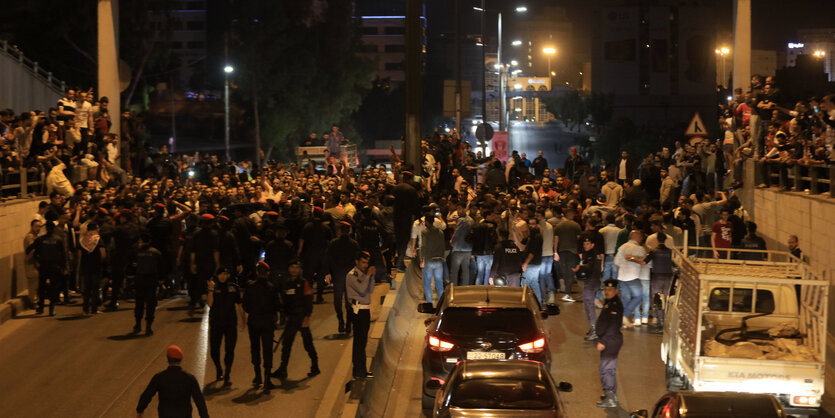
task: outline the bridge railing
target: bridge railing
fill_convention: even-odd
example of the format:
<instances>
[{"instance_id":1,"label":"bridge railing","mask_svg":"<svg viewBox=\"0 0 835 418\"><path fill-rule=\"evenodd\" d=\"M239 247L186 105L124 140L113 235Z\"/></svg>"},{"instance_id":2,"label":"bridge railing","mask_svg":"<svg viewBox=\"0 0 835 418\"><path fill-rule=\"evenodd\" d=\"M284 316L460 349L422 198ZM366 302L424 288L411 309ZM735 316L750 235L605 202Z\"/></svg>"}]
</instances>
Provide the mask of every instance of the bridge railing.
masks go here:
<instances>
[{"instance_id":1,"label":"bridge railing","mask_svg":"<svg viewBox=\"0 0 835 418\"><path fill-rule=\"evenodd\" d=\"M0 52L19 62L21 66L30 72L34 76L45 82L55 91L62 94L66 89L66 84L65 82L54 77L52 73L41 67L37 61L34 61L27 57L16 47L11 45L5 40L0 40Z\"/></svg>"}]
</instances>

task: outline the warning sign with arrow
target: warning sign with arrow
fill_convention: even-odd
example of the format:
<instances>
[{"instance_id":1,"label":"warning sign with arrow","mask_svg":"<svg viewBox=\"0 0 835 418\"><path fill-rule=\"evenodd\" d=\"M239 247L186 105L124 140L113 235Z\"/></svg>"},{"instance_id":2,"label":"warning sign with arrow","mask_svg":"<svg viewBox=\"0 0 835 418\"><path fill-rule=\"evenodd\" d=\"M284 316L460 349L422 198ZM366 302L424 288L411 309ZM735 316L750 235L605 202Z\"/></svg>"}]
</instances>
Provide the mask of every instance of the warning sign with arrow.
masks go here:
<instances>
[{"instance_id":1,"label":"warning sign with arrow","mask_svg":"<svg viewBox=\"0 0 835 418\"><path fill-rule=\"evenodd\" d=\"M696 112L690 122L686 131L685 136L707 136L707 132L706 127L699 113Z\"/></svg>"}]
</instances>

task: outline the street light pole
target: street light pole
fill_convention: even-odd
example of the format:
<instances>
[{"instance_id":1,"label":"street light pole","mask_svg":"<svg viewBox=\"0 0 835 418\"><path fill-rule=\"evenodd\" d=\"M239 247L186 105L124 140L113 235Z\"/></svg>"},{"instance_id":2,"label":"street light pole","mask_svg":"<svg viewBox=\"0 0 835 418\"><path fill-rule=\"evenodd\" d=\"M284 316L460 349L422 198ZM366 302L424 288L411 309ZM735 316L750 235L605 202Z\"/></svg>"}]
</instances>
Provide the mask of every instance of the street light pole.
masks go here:
<instances>
[{"instance_id":1,"label":"street light pole","mask_svg":"<svg viewBox=\"0 0 835 418\"><path fill-rule=\"evenodd\" d=\"M229 75L235 70L232 66L227 64L223 69L225 74L224 93L224 105L225 137L225 145L226 157L227 161L231 160L230 155L230 116L229 93Z\"/></svg>"},{"instance_id":2,"label":"street light pole","mask_svg":"<svg viewBox=\"0 0 835 418\"><path fill-rule=\"evenodd\" d=\"M502 60L502 13L498 11L498 27L497 60L499 67L498 87L499 93L499 107L498 111L499 121L499 131L505 131L504 120L504 92L503 87L504 83L503 76L504 78L505 69Z\"/></svg>"}]
</instances>

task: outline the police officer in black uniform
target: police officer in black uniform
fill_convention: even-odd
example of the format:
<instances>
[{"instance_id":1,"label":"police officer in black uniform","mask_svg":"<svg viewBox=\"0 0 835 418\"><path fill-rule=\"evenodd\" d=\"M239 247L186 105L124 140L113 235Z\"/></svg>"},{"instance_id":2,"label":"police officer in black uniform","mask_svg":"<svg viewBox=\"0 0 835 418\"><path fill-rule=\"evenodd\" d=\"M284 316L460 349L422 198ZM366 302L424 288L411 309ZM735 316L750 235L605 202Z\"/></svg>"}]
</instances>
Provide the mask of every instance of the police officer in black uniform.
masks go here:
<instances>
[{"instance_id":1,"label":"police officer in black uniform","mask_svg":"<svg viewBox=\"0 0 835 418\"><path fill-rule=\"evenodd\" d=\"M211 214L206 213L201 216L201 226L194 234L192 245L193 250L190 256L191 272L192 273L188 291L189 291L190 301L189 303L190 313L193 313L193 309L199 304L201 308L204 304L202 298L203 294L207 293L205 287L212 275L216 272L220 265L219 238L214 223L215 217Z\"/></svg>"},{"instance_id":2,"label":"police officer in black uniform","mask_svg":"<svg viewBox=\"0 0 835 418\"><path fill-rule=\"evenodd\" d=\"M618 280L610 279L604 282L604 305L596 322L595 329L599 339L596 347L600 352L599 375L604 395L603 399L595 405L602 408L614 408L618 406L616 374L618 353L623 343L623 338L621 331L623 312L623 305L618 294Z\"/></svg>"},{"instance_id":3,"label":"police officer in black uniform","mask_svg":"<svg viewBox=\"0 0 835 418\"><path fill-rule=\"evenodd\" d=\"M181 363L184 356L182 350L174 344L166 349L168 368L154 376L140 397L136 410L137 418L141 418L143 414L155 395L159 392L158 417L192 417L191 403L193 399L200 418L208 418L209 416L204 397L201 391L200 385L195 377L181 368Z\"/></svg>"},{"instance_id":4,"label":"police officer in black uniform","mask_svg":"<svg viewBox=\"0 0 835 418\"><path fill-rule=\"evenodd\" d=\"M230 280L231 274L230 269L224 266L219 269L214 280L208 282L208 291L207 304L210 308L209 319L209 332L210 354L216 368L216 381L224 379L224 386L230 385L231 370L237 338L236 322L243 329L244 314L242 306L242 298L240 288ZM225 338L225 354L224 358L225 370L221 366L221 361L220 357L221 343Z\"/></svg>"},{"instance_id":5,"label":"police officer in black uniform","mask_svg":"<svg viewBox=\"0 0 835 418\"><path fill-rule=\"evenodd\" d=\"M49 312L50 317L55 315L55 306L58 296L58 289L57 285L62 273L67 271L66 245L64 241L55 230L55 224L51 221L46 221L46 234L37 238L26 250L27 254L34 254L39 276L37 314L43 314L45 299L50 299Z\"/></svg>"},{"instance_id":6,"label":"police officer in black uniform","mask_svg":"<svg viewBox=\"0 0 835 418\"><path fill-rule=\"evenodd\" d=\"M140 233L139 227L134 220L132 211L123 208L116 217L116 224L111 231L114 245L110 255L111 263L110 280L111 278L111 300L106 310L115 311L118 307L118 301L127 273L127 268L135 258L136 248Z\"/></svg>"},{"instance_id":7,"label":"police officer in black uniform","mask_svg":"<svg viewBox=\"0 0 835 418\"><path fill-rule=\"evenodd\" d=\"M136 274L134 283L135 287L135 306L134 310L135 322L133 333L139 333L141 330L141 322L144 311L146 322L146 335L153 335L152 326L154 318L154 313L157 303L157 288L163 281L161 274L164 270L162 264L162 255L159 250L151 246L151 238L150 234L145 233L141 235L139 242L139 248L136 254Z\"/></svg>"},{"instance_id":8,"label":"police officer in black uniform","mask_svg":"<svg viewBox=\"0 0 835 418\"><path fill-rule=\"evenodd\" d=\"M348 302L346 294L346 284L345 280L346 276L354 266L356 256L359 251L359 243L350 237L351 231L351 224L345 220L340 223L340 235L329 242L327 254L328 274L326 277L326 281L333 284L334 299L333 303L338 322L338 332L350 334L353 321L353 312ZM345 309L347 316L347 324L343 313Z\"/></svg>"},{"instance_id":9,"label":"police officer in black uniform","mask_svg":"<svg viewBox=\"0 0 835 418\"><path fill-rule=\"evenodd\" d=\"M272 347L276 322L276 315L280 308L279 294L275 286L269 279L270 266L261 260L256 266L256 279L248 282L244 295L243 308L248 316L247 322L250 340L252 363L254 367L255 377L252 382L256 386L260 386L262 382L261 365L261 351L263 351L264 379L264 390L275 388L270 379L270 372L272 368Z\"/></svg>"},{"instance_id":10,"label":"police officer in black uniform","mask_svg":"<svg viewBox=\"0 0 835 418\"><path fill-rule=\"evenodd\" d=\"M308 377L312 377L321 373L318 367L318 359L309 325L310 318L313 308L313 293L309 282L301 276L301 265L296 259L289 262L289 276L283 281L279 290L283 303L282 310L287 319L281 339L282 348L281 355L281 362L279 367L272 376L285 381L287 377L287 365L296 333L300 332L302 337L304 347L311 359L311 367Z\"/></svg>"}]
</instances>

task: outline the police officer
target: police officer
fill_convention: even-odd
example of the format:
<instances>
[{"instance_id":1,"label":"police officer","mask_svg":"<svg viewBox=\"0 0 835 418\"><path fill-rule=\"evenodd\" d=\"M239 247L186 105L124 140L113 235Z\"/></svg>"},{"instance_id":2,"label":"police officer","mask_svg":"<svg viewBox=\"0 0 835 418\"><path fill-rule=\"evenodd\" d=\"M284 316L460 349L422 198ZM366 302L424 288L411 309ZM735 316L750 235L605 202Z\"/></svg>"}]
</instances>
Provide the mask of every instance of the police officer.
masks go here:
<instances>
[{"instance_id":1,"label":"police officer","mask_svg":"<svg viewBox=\"0 0 835 418\"><path fill-rule=\"evenodd\" d=\"M521 286L522 265L523 263L522 252L510 237L509 231L502 227L498 232L498 236L500 240L500 244L494 248L493 259L489 280L489 284L492 284L517 287ZM501 282L500 278L504 278L504 283L499 283Z\"/></svg>"},{"instance_id":2,"label":"police officer","mask_svg":"<svg viewBox=\"0 0 835 418\"><path fill-rule=\"evenodd\" d=\"M358 255L355 261L355 266L346 277L346 290L354 315L354 334L352 350L353 370L353 377L357 379L374 378L373 374L367 371L366 364L366 349L370 320L370 304L375 282L374 278L376 271L375 267L369 265L371 256L368 252L362 251Z\"/></svg>"},{"instance_id":3,"label":"police officer","mask_svg":"<svg viewBox=\"0 0 835 418\"><path fill-rule=\"evenodd\" d=\"M133 333L139 333L141 330L141 322L144 310L146 322L146 335L153 335L152 326L154 318L154 313L157 303L157 288L163 281L161 274L164 270L162 264L162 255L159 250L151 246L151 234L143 233L140 238L139 243L139 248L136 254L136 274L134 283L135 287L135 306L134 310L135 322Z\"/></svg>"},{"instance_id":4,"label":"police officer","mask_svg":"<svg viewBox=\"0 0 835 418\"><path fill-rule=\"evenodd\" d=\"M182 351L177 345L172 345L167 348L166 353L168 361L168 368L154 376L142 394L136 409L138 418L142 417L145 410L155 394L159 393L158 416L163 417L192 417L191 401L193 400L201 418L208 418L209 416L205 401L199 384L194 376L181 368L181 363L184 356Z\"/></svg>"},{"instance_id":5,"label":"police officer","mask_svg":"<svg viewBox=\"0 0 835 418\"><path fill-rule=\"evenodd\" d=\"M111 264L110 276L111 282L111 300L106 310L115 311L118 307L118 301L127 273L127 269L133 260L136 253L136 247L140 233L139 227L134 220L132 212L128 209L122 209L116 217L116 226L112 227L113 249L110 254Z\"/></svg>"},{"instance_id":6,"label":"police officer","mask_svg":"<svg viewBox=\"0 0 835 418\"><path fill-rule=\"evenodd\" d=\"M153 217L147 222L146 227L151 236L151 245L162 253L162 270L160 274L165 286L170 290L174 288L173 284L170 280L171 272L175 254L172 237L174 232L174 223L165 214L165 205L161 203L157 203L153 205Z\"/></svg>"},{"instance_id":7,"label":"police officer","mask_svg":"<svg viewBox=\"0 0 835 418\"><path fill-rule=\"evenodd\" d=\"M313 207L313 219L305 225L300 238L297 251L302 263L304 277L311 283L317 283L317 291L315 303L324 303L323 294L325 285L325 259L327 246L331 238L331 229L326 223L324 212L321 207Z\"/></svg>"},{"instance_id":8,"label":"police officer","mask_svg":"<svg viewBox=\"0 0 835 418\"><path fill-rule=\"evenodd\" d=\"M597 348L600 352L599 375L604 395L603 399L595 405L602 408L613 408L618 406L616 374L618 354L623 342L621 331L623 312L623 306L618 293L618 280L610 279L604 282L604 305L597 320L595 327L596 332L599 337Z\"/></svg>"},{"instance_id":9,"label":"police officer","mask_svg":"<svg viewBox=\"0 0 835 418\"><path fill-rule=\"evenodd\" d=\"M200 216L201 226L194 234L192 245L193 250L190 255L191 272L192 274L188 289L190 298L189 306L191 314L197 305L203 306L202 296L206 293L205 285L213 274L220 266L219 238L214 223L215 217L211 214L206 213Z\"/></svg>"},{"instance_id":10,"label":"police officer","mask_svg":"<svg viewBox=\"0 0 835 418\"><path fill-rule=\"evenodd\" d=\"M27 254L34 254L39 276L37 314L43 314L45 299L50 299L49 312L50 317L55 315L55 306L58 296L58 283L62 274L67 271L66 244L55 229L55 224L51 221L46 221L46 234L39 237L26 249Z\"/></svg>"},{"instance_id":11,"label":"police officer","mask_svg":"<svg viewBox=\"0 0 835 418\"><path fill-rule=\"evenodd\" d=\"M244 322L244 314L242 306L242 298L240 288L230 280L231 274L229 267L224 266L219 269L214 280L208 282L208 289L207 304L210 308L209 319L209 332L210 354L216 368L216 381L224 379L224 386L229 386L232 366L237 338L236 322L243 330ZM225 370L221 367L220 355L221 342L225 338L225 354L224 358Z\"/></svg>"},{"instance_id":12,"label":"police officer","mask_svg":"<svg viewBox=\"0 0 835 418\"><path fill-rule=\"evenodd\" d=\"M261 352L263 349L264 381L264 390L275 388L270 379L270 372L272 368L272 347L276 322L276 315L280 307L279 294L274 284L269 280L270 268L267 263L261 261L256 264L256 279L248 282L244 295L243 308L248 316L247 322L250 340L252 363L254 367L255 377L252 382L256 387L261 385L262 381L261 366Z\"/></svg>"},{"instance_id":13,"label":"police officer","mask_svg":"<svg viewBox=\"0 0 835 418\"><path fill-rule=\"evenodd\" d=\"M595 305L596 295L600 288L600 279L602 275L602 264L603 256L597 248L597 245L593 237L588 236L581 238L582 248L579 257L581 262L572 269L575 273L575 277L583 281L583 303L585 312L591 328L586 333L585 341L592 341L598 339L595 322L597 318Z\"/></svg>"},{"instance_id":14,"label":"police officer","mask_svg":"<svg viewBox=\"0 0 835 418\"><path fill-rule=\"evenodd\" d=\"M338 322L338 332L349 334L353 323L353 312L348 302L346 291L345 278L348 273L354 267L357 254L359 251L359 243L350 237L351 231L351 224L345 220L340 223L340 233L338 237L329 242L327 254L328 274L326 277L326 281L333 284L334 299L333 303ZM347 318L347 324L343 315L343 304L345 306Z\"/></svg>"},{"instance_id":15,"label":"police officer","mask_svg":"<svg viewBox=\"0 0 835 418\"><path fill-rule=\"evenodd\" d=\"M290 260L288 270L289 276L283 281L279 290L283 303L282 310L287 319L281 339L282 349L280 367L274 372L273 376L284 381L287 377L287 365L296 333L300 332L302 337L304 347L311 361L311 367L308 377L312 377L321 373L318 367L318 359L309 325L310 318L313 308L313 293L309 282L301 276L301 266L298 260Z\"/></svg>"}]
</instances>

